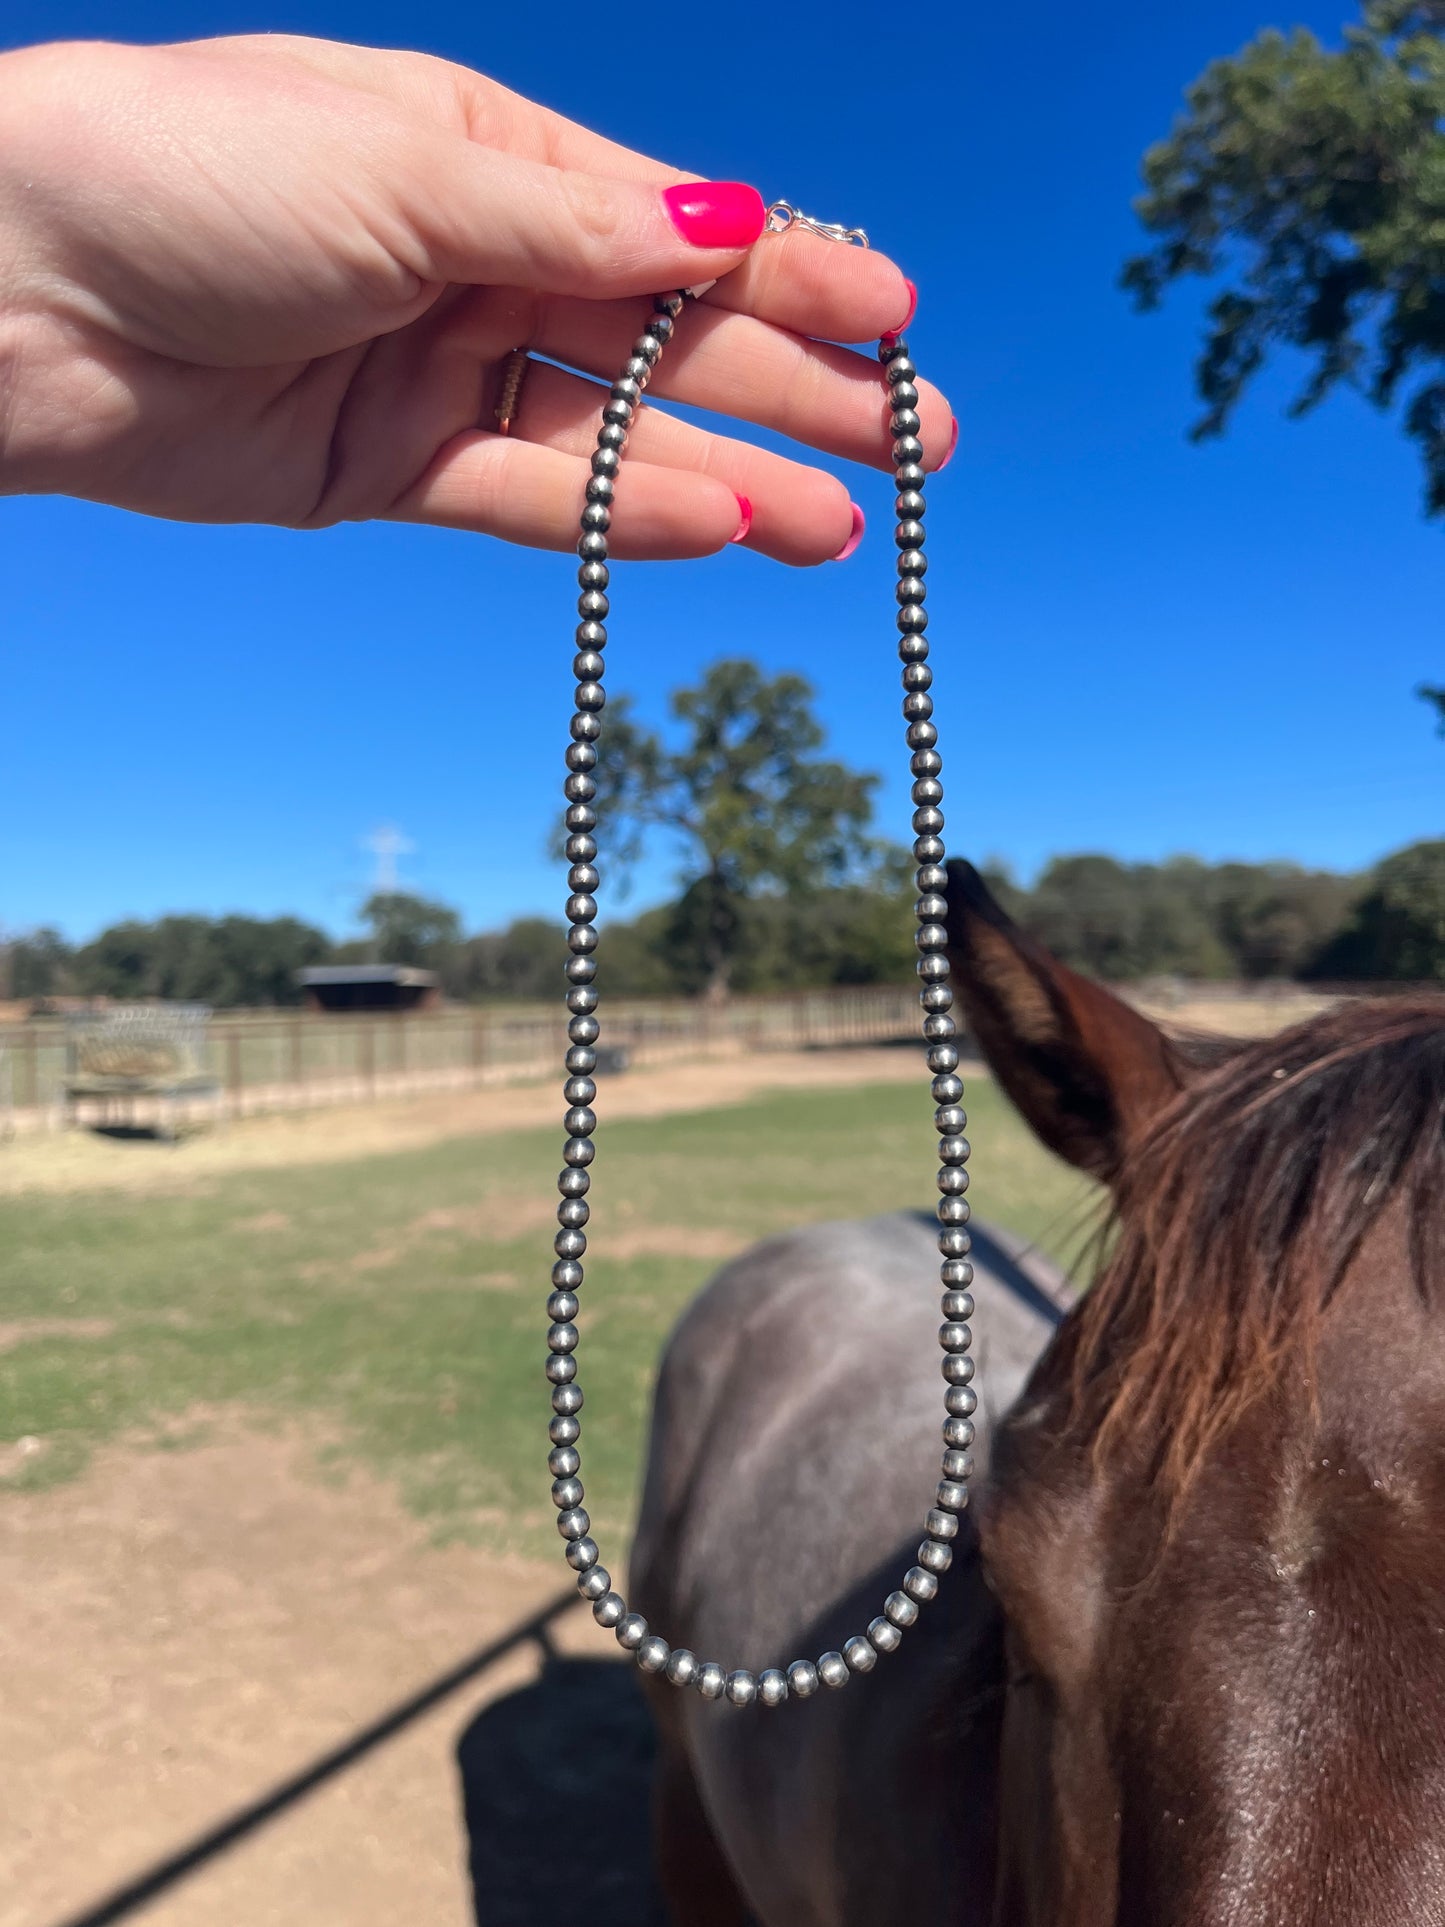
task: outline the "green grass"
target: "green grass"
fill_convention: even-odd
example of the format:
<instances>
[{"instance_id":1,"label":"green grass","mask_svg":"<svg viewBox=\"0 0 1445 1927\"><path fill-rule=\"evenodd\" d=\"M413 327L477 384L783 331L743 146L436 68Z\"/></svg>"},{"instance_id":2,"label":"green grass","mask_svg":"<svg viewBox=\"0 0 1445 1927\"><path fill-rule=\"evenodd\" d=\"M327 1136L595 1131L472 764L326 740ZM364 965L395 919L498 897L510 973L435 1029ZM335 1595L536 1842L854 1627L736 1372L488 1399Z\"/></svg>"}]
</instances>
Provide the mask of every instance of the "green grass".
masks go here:
<instances>
[{"instance_id":1,"label":"green grass","mask_svg":"<svg viewBox=\"0 0 1445 1927\"><path fill-rule=\"evenodd\" d=\"M36 1434L45 1444L8 1482L14 1497L77 1474L96 1445L121 1436L174 1445L203 1434L205 1413L238 1409L251 1422L316 1420L331 1459L356 1460L397 1482L405 1502L441 1536L463 1534L518 1548L540 1545L549 1518L542 1444L547 1389L540 1370L560 1132L548 1130L461 1140L343 1163L231 1174L185 1195L27 1195L0 1201L0 1320L88 1321L88 1334L36 1333L0 1355L0 1441ZM731 1109L602 1125L593 1192L595 1247L584 1300L589 1509L615 1534L632 1504L652 1370L667 1327L718 1261L688 1252L806 1222L932 1204L931 1125L926 1087L885 1086L773 1094ZM1087 1188L1036 1145L991 1085L971 1089L974 1196L979 1211L1066 1258ZM609 1255L615 1240L631 1242L634 1255Z\"/></svg>"}]
</instances>

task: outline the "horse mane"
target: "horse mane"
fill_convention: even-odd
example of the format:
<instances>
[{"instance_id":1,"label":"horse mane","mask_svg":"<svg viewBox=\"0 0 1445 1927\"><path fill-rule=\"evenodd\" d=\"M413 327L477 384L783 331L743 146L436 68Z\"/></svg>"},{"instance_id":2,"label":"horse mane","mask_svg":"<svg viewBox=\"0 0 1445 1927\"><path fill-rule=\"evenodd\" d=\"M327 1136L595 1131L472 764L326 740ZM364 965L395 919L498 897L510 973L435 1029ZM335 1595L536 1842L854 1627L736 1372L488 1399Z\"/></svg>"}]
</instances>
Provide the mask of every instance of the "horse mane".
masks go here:
<instances>
[{"instance_id":1,"label":"horse mane","mask_svg":"<svg viewBox=\"0 0 1445 1927\"><path fill-rule=\"evenodd\" d=\"M1180 1493L1210 1448L1289 1375L1310 1389L1321 1321L1359 1247L1388 1207L1402 1206L1413 1286L1425 1302L1445 1303L1445 997L1416 997L1343 1003L1273 1037L1230 1047L1183 1045L1197 1072L1130 1155L1116 1191L1100 1274L1068 1323L1065 1358L1073 1420L1089 1438L1096 1466L1143 1453L1166 1491Z\"/></svg>"}]
</instances>

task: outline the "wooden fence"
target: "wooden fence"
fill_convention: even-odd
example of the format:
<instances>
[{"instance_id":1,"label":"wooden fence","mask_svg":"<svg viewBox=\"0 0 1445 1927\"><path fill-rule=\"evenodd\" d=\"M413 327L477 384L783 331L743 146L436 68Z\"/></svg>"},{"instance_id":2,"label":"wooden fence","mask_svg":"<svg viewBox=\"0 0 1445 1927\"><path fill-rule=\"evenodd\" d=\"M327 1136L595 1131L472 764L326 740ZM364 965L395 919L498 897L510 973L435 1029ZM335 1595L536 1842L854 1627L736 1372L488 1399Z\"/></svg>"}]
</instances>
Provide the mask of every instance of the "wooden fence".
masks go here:
<instances>
[{"instance_id":1,"label":"wooden fence","mask_svg":"<svg viewBox=\"0 0 1445 1927\"><path fill-rule=\"evenodd\" d=\"M205 1052L229 1116L560 1076L567 1014L558 1005L450 1009L408 1014L322 1014L298 1011L241 1012L218 1015L208 1025ZM919 1035L920 1015L915 987L873 986L735 999L720 1007L681 1000L615 1001L603 1007L602 1046L624 1048L633 1066L764 1051L900 1041ZM38 1019L0 1028L0 1128L36 1128L61 1122L66 1070L65 1025L59 1020Z\"/></svg>"}]
</instances>

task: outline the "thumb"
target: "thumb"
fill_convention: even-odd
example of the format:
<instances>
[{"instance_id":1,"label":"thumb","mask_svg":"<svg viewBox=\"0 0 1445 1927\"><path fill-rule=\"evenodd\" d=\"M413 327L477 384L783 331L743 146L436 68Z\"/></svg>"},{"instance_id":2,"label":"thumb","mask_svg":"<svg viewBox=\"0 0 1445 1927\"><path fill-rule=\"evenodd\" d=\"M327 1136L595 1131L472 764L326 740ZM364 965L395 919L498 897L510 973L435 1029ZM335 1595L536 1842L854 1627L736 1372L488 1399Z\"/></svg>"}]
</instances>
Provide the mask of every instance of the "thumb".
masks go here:
<instances>
[{"instance_id":1,"label":"thumb","mask_svg":"<svg viewBox=\"0 0 1445 1927\"><path fill-rule=\"evenodd\" d=\"M741 183L692 181L666 185L617 179L551 166L469 142L449 142L445 168L425 172L445 188L427 192L424 204L405 210L431 262L430 280L530 288L544 293L602 299L650 294L715 280L737 266L765 229L766 209L759 191Z\"/></svg>"}]
</instances>

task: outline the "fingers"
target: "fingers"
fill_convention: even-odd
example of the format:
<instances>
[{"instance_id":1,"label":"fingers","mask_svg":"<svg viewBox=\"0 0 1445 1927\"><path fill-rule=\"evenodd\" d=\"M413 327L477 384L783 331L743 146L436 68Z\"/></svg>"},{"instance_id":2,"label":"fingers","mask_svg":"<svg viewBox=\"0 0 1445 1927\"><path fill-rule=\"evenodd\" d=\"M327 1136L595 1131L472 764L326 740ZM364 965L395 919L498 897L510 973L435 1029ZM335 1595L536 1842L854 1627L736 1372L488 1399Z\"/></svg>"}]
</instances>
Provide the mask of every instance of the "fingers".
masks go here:
<instances>
[{"instance_id":1,"label":"fingers","mask_svg":"<svg viewBox=\"0 0 1445 1927\"><path fill-rule=\"evenodd\" d=\"M765 207L756 190L739 183L657 184L613 179L547 164L459 139L436 137L437 154L399 183L403 210L424 253L413 265L428 281L512 286L602 299L652 293L716 279L732 271L764 230Z\"/></svg>"},{"instance_id":2,"label":"fingers","mask_svg":"<svg viewBox=\"0 0 1445 1927\"><path fill-rule=\"evenodd\" d=\"M748 547L792 565L811 566L835 557L851 537L853 510L846 487L834 477L746 443L713 433L646 405L634 417L620 479L615 529L630 534L635 506L622 485L639 467L674 471L675 481L709 478L751 505L751 526L744 539ZM604 389L560 369L536 362L527 370L513 433L588 462L593 450Z\"/></svg>"},{"instance_id":3,"label":"fingers","mask_svg":"<svg viewBox=\"0 0 1445 1927\"><path fill-rule=\"evenodd\" d=\"M687 309L653 379L650 393L758 424L834 456L886 469L892 461L886 394L875 357L803 339L745 316L703 306ZM559 300L534 305L524 334L516 337L541 353L609 380L615 378L650 310L643 304L606 304ZM937 469L945 460L954 428L949 404L932 384L918 383L926 467Z\"/></svg>"},{"instance_id":4,"label":"fingers","mask_svg":"<svg viewBox=\"0 0 1445 1927\"><path fill-rule=\"evenodd\" d=\"M561 550L575 548L590 466L587 458L510 437L472 432L457 437L442 450L421 479L394 504L388 518L490 534L524 546ZM701 473L683 474L639 461L626 463L617 485L609 548L617 559L686 559L713 553L727 545L739 531L745 512L727 485Z\"/></svg>"}]
</instances>

